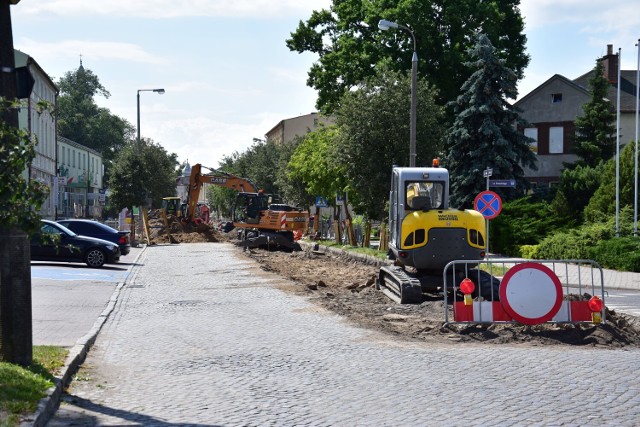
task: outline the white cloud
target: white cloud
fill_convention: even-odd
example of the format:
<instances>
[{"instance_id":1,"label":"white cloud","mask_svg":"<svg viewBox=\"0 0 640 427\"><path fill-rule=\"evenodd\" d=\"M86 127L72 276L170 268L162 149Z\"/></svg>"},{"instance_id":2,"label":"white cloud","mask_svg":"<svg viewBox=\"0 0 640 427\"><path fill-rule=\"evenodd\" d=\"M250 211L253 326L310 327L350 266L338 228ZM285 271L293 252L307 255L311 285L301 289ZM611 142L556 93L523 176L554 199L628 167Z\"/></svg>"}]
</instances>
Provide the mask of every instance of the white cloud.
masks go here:
<instances>
[{"instance_id":1,"label":"white cloud","mask_svg":"<svg viewBox=\"0 0 640 427\"><path fill-rule=\"evenodd\" d=\"M79 54L90 57L97 60L111 59L159 65L167 63L166 59L152 54L146 51L141 47L137 45L129 43L107 42L76 40L68 40L51 43L33 40L28 38L21 38L14 43L15 47L20 50L26 52L31 56L40 60L51 58L59 58L70 57L77 58Z\"/></svg>"},{"instance_id":2,"label":"white cloud","mask_svg":"<svg viewBox=\"0 0 640 427\"><path fill-rule=\"evenodd\" d=\"M267 114L254 120L249 120L250 124L235 124L218 121L203 117L188 118L181 120L167 120L163 121L147 120L146 128L149 132L143 131L144 136L152 138L155 142L159 143L170 153L176 153L180 162L188 159L191 164L198 163L214 168L219 167L219 162L226 156L230 156L235 152L243 152L252 145L254 137L263 138L263 134L279 121L282 117Z\"/></svg>"},{"instance_id":3,"label":"white cloud","mask_svg":"<svg viewBox=\"0 0 640 427\"><path fill-rule=\"evenodd\" d=\"M90 16L103 15L152 18L164 18L194 16L225 17L268 17L299 16L304 13L309 13L313 10L328 8L331 4L331 0L187 0L140 0L136 1L124 0L94 1L80 0L41 0L25 2L19 5L21 12L34 15L49 14L68 16Z\"/></svg>"},{"instance_id":4,"label":"white cloud","mask_svg":"<svg viewBox=\"0 0 640 427\"><path fill-rule=\"evenodd\" d=\"M621 0L614 2L603 2L599 0L521 0L521 13L525 17L526 29L530 30L547 25L575 24L582 27L585 32L599 31L616 31L640 24L640 16L637 12L637 0Z\"/></svg>"}]
</instances>

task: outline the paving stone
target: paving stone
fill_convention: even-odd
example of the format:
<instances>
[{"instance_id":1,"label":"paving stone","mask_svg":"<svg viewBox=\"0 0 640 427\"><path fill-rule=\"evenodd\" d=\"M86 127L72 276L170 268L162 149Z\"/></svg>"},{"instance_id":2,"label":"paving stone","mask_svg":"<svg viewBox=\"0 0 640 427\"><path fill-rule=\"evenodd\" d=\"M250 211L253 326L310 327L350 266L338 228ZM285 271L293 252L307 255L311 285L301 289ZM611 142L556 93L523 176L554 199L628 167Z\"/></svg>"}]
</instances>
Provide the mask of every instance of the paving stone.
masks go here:
<instances>
[{"instance_id":1,"label":"paving stone","mask_svg":"<svg viewBox=\"0 0 640 427\"><path fill-rule=\"evenodd\" d=\"M589 348L407 343L382 334L354 327L333 314L315 309L307 299L282 292L275 287L284 280L260 270L233 245L204 243L147 247L135 272L135 286L123 287L115 310L100 333L78 377L87 376L87 381L75 381L50 426L85 425L342 426L633 425L640 419L638 362L640 353L638 349L610 350Z\"/></svg>"}]
</instances>

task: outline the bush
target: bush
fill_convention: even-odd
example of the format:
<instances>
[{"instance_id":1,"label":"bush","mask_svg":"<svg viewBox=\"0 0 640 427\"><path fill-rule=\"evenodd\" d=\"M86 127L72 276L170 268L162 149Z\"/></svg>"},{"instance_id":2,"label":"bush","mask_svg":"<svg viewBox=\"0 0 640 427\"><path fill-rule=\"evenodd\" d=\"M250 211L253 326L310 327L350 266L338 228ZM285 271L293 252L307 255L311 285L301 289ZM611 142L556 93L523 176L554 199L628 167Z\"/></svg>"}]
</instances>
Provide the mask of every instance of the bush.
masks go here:
<instances>
[{"instance_id":1,"label":"bush","mask_svg":"<svg viewBox=\"0 0 640 427\"><path fill-rule=\"evenodd\" d=\"M523 245L535 245L550 233L564 226L563 222L554 214L551 205L545 201L535 201L529 196L504 204L500 215L490 222L490 243L492 252L513 256L519 256L519 247Z\"/></svg>"},{"instance_id":2,"label":"bush","mask_svg":"<svg viewBox=\"0 0 640 427\"><path fill-rule=\"evenodd\" d=\"M522 258L529 259L534 259L538 258L538 245L522 245L518 247L518 252L517 256Z\"/></svg>"},{"instance_id":3,"label":"bush","mask_svg":"<svg viewBox=\"0 0 640 427\"><path fill-rule=\"evenodd\" d=\"M602 267L612 269L624 271L640 272L640 239L633 237L622 237L600 242L598 245L591 249L591 257L599 263Z\"/></svg>"},{"instance_id":4,"label":"bush","mask_svg":"<svg viewBox=\"0 0 640 427\"><path fill-rule=\"evenodd\" d=\"M608 240L614 236L614 231L608 223L598 223L571 230L567 232L562 232L546 238L538 245L537 257L545 259L586 259L591 257L591 249L604 240Z\"/></svg>"},{"instance_id":5,"label":"bush","mask_svg":"<svg viewBox=\"0 0 640 427\"><path fill-rule=\"evenodd\" d=\"M632 217L630 208L626 207L621 210L619 220L619 237L615 237L615 217L609 217L606 222L589 224L582 227L565 232L559 233L544 239L538 246L534 258L541 259L593 259L603 267L618 270L640 272L640 239L631 236Z\"/></svg>"}]
</instances>

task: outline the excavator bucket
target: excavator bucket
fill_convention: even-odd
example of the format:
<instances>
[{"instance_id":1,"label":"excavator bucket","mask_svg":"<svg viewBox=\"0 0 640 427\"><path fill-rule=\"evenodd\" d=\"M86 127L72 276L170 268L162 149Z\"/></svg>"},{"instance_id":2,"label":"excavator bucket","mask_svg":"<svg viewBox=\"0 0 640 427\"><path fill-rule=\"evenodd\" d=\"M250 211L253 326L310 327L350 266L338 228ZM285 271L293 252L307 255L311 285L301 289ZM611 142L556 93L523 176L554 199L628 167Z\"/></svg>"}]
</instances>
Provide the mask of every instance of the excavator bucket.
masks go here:
<instances>
[{"instance_id":1,"label":"excavator bucket","mask_svg":"<svg viewBox=\"0 0 640 427\"><path fill-rule=\"evenodd\" d=\"M294 242L289 235L284 235L280 233L270 232L266 232L262 231L258 236L253 237L249 237L239 242L239 246L247 248L277 248L290 251L301 250L300 245Z\"/></svg>"}]
</instances>

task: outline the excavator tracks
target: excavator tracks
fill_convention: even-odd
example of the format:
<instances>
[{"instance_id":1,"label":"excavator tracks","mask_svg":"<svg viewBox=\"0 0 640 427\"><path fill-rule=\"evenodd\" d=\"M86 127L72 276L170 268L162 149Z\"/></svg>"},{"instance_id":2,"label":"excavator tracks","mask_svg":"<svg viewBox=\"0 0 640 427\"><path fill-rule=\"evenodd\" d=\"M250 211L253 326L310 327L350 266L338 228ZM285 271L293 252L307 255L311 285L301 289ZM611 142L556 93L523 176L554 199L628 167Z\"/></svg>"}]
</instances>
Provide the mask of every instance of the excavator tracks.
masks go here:
<instances>
[{"instance_id":1,"label":"excavator tracks","mask_svg":"<svg viewBox=\"0 0 640 427\"><path fill-rule=\"evenodd\" d=\"M376 287L381 290L388 297L398 303L403 304L420 304L422 301L422 286L420 280L408 275L402 267L396 266L382 266L377 279Z\"/></svg>"}]
</instances>

